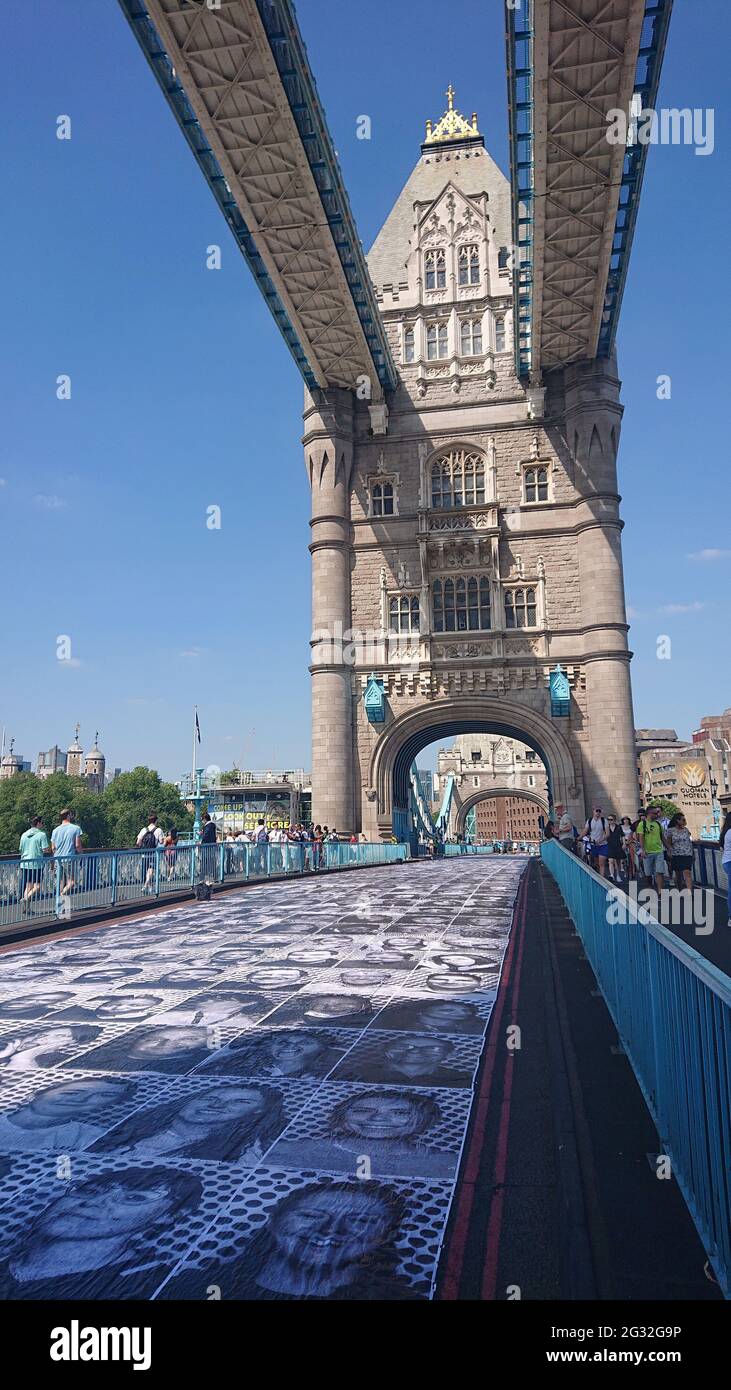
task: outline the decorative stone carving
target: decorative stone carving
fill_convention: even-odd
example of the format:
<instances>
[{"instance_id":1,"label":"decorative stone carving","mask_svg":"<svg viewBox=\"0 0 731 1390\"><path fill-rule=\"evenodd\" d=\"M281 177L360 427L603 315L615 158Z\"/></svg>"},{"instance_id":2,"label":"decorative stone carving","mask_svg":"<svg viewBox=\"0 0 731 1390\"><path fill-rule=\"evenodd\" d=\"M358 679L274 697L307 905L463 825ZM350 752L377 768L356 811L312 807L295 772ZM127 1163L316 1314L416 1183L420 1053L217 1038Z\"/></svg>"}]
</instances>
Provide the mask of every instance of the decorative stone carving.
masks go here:
<instances>
[{"instance_id":1,"label":"decorative stone carving","mask_svg":"<svg viewBox=\"0 0 731 1390\"><path fill-rule=\"evenodd\" d=\"M435 651L437 658L446 659L459 659L484 657L493 655L493 643L449 643L447 644L436 644Z\"/></svg>"},{"instance_id":2,"label":"decorative stone carving","mask_svg":"<svg viewBox=\"0 0 731 1390\"><path fill-rule=\"evenodd\" d=\"M435 212L427 220L422 230L421 239L421 245L424 247L430 247L435 246L443 242L447 239L447 229L440 221L438 216Z\"/></svg>"},{"instance_id":3,"label":"decorative stone carving","mask_svg":"<svg viewBox=\"0 0 731 1390\"><path fill-rule=\"evenodd\" d=\"M486 511L464 513L440 516L435 514L428 516L428 528L430 533L498 529L497 510L492 512Z\"/></svg>"}]
</instances>

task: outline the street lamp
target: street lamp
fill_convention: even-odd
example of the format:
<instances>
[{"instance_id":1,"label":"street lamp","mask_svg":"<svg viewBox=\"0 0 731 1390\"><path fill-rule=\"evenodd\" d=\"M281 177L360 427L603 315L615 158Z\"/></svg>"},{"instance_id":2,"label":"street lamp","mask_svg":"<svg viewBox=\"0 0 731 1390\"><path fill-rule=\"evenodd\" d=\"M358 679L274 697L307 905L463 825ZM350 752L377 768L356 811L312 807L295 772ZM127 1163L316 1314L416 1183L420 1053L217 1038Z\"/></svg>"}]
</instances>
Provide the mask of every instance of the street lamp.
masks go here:
<instances>
[{"instance_id":1,"label":"street lamp","mask_svg":"<svg viewBox=\"0 0 731 1390\"><path fill-rule=\"evenodd\" d=\"M196 844L200 841L201 829L201 805L207 799L206 795L202 792L201 784L204 770L198 767L195 771L195 786L194 793L191 798L194 808L194 816L193 839Z\"/></svg>"}]
</instances>

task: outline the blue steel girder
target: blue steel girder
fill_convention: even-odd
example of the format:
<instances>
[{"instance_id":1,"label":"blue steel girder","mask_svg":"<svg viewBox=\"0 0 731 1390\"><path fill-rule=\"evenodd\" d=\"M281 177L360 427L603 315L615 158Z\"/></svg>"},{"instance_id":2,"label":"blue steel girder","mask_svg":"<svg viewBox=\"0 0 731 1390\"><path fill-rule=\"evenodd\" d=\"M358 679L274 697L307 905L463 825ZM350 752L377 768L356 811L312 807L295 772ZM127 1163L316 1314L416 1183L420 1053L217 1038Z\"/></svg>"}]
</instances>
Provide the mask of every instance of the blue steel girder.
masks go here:
<instances>
[{"instance_id":1,"label":"blue steel girder","mask_svg":"<svg viewBox=\"0 0 731 1390\"><path fill-rule=\"evenodd\" d=\"M202 0L118 0L308 387L355 387L360 376L370 378L374 400L396 385L397 375L346 192L291 0L221 0L212 8Z\"/></svg>"},{"instance_id":2,"label":"blue steel girder","mask_svg":"<svg viewBox=\"0 0 731 1390\"><path fill-rule=\"evenodd\" d=\"M506 32L513 216L516 369L522 378L538 382L542 371L579 359L612 354L648 149L647 144L611 145L606 138L611 110L630 112L632 97L640 96L644 110L655 106L673 0L525 0L517 8L506 0Z\"/></svg>"}]
</instances>

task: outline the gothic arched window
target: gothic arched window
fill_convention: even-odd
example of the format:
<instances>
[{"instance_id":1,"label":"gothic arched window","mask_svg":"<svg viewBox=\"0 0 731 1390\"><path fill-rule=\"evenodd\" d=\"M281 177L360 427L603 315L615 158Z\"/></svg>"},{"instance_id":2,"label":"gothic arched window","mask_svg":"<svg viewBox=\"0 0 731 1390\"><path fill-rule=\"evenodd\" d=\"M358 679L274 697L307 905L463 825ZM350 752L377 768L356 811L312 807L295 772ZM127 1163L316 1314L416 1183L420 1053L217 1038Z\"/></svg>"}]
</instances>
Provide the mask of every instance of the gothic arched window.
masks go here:
<instances>
[{"instance_id":1,"label":"gothic arched window","mask_svg":"<svg viewBox=\"0 0 731 1390\"><path fill-rule=\"evenodd\" d=\"M446 357L448 353L448 328L446 323L432 323L427 326L427 360L433 360Z\"/></svg>"},{"instance_id":2,"label":"gothic arched window","mask_svg":"<svg viewBox=\"0 0 731 1390\"><path fill-rule=\"evenodd\" d=\"M432 508L439 509L466 506L485 505L485 466L483 458L479 455L461 450L454 450L432 462L431 476L432 486Z\"/></svg>"},{"instance_id":3,"label":"gothic arched window","mask_svg":"<svg viewBox=\"0 0 731 1390\"><path fill-rule=\"evenodd\" d=\"M490 597L490 582L487 576L460 577L437 580L432 583L434 632L457 632L490 630L491 624Z\"/></svg>"},{"instance_id":4,"label":"gothic arched window","mask_svg":"<svg viewBox=\"0 0 731 1390\"><path fill-rule=\"evenodd\" d=\"M413 363L415 359L415 330L413 326L404 327L403 342L403 357L404 363Z\"/></svg>"},{"instance_id":5,"label":"gothic arched window","mask_svg":"<svg viewBox=\"0 0 731 1390\"><path fill-rule=\"evenodd\" d=\"M482 324L480 319L474 320L462 320L460 324L460 344L462 356L482 355Z\"/></svg>"},{"instance_id":6,"label":"gothic arched window","mask_svg":"<svg viewBox=\"0 0 731 1390\"><path fill-rule=\"evenodd\" d=\"M479 251L477 245L468 245L459 247L458 256L458 281L460 286L464 286L478 284L480 280Z\"/></svg>"},{"instance_id":7,"label":"gothic arched window","mask_svg":"<svg viewBox=\"0 0 731 1390\"><path fill-rule=\"evenodd\" d=\"M444 249L433 249L425 251L425 286L427 290L446 288L446 254Z\"/></svg>"},{"instance_id":8,"label":"gothic arched window","mask_svg":"<svg viewBox=\"0 0 731 1390\"><path fill-rule=\"evenodd\" d=\"M508 629L535 627L537 623L536 591L532 588L516 588L518 589L505 591L505 624Z\"/></svg>"}]
</instances>

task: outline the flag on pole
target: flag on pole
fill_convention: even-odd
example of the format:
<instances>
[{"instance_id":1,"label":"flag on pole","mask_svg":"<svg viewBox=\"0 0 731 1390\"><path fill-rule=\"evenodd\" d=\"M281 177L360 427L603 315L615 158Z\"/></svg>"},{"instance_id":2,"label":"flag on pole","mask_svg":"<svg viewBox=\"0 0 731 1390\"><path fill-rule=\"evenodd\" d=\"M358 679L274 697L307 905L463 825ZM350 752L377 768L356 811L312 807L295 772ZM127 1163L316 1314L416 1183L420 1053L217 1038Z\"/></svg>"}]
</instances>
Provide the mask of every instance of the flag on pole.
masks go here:
<instances>
[{"instance_id":1,"label":"flag on pole","mask_svg":"<svg viewBox=\"0 0 731 1390\"><path fill-rule=\"evenodd\" d=\"M201 741L201 734L199 720L197 711L196 709L195 718L195 727L197 738L198 743L202 742Z\"/></svg>"}]
</instances>

